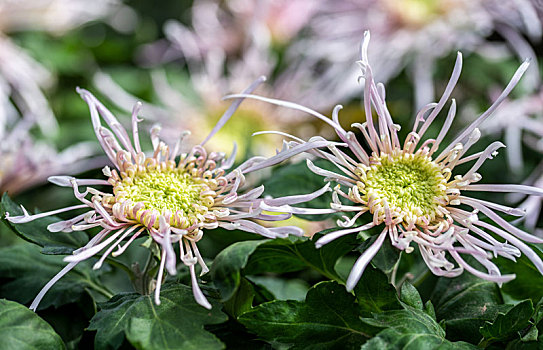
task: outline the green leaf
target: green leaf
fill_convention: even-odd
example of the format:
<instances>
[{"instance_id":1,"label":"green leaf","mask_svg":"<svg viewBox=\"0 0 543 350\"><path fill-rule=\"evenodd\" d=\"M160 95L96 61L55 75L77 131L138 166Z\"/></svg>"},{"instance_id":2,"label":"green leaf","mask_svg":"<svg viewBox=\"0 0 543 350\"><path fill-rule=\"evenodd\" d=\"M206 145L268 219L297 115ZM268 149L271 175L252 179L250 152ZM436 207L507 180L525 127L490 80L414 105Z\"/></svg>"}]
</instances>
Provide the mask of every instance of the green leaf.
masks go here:
<instances>
[{"instance_id":1,"label":"green leaf","mask_svg":"<svg viewBox=\"0 0 543 350\"><path fill-rule=\"evenodd\" d=\"M369 338L372 328L364 324L360 319L359 311L354 296L346 291L345 287L335 282L321 282L310 289L307 294L305 302L295 301L274 301L262 304L241 315L238 319L248 330L269 342L278 342L294 345L292 349L359 349L361 344Z\"/></svg>"},{"instance_id":2,"label":"green leaf","mask_svg":"<svg viewBox=\"0 0 543 350\"><path fill-rule=\"evenodd\" d=\"M422 301L419 306L416 302L417 308L411 306L402 302L403 310L395 310L378 313L374 313L372 318L364 318L363 321L375 327L386 328L361 347L365 350L394 349L411 349L415 350L422 349L476 349L476 347L470 344L462 342L453 343L445 339L445 331L436 321L432 314L427 313L422 310ZM410 287L406 287L405 295L409 294L411 301L416 298L415 292Z\"/></svg>"},{"instance_id":3,"label":"green leaf","mask_svg":"<svg viewBox=\"0 0 543 350\"><path fill-rule=\"evenodd\" d=\"M526 300L517 304L506 313L499 313L494 322L487 322L479 329L484 338L480 345L488 346L487 345L497 341L505 341L515 337L520 338L519 332L530 325L530 319L534 311L533 305L531 300Z\"/></svg>"},{"instance_id":4,"label":"green leaf","mask_svg":"<svg viewBox=\"0 0 543 350\"><path fill-rule=\"evenodd\" d=\"M403 304L404 310L387 311L380 313L375 313L372 319L363 318L363 321L373 326L377 327L386 328L362 346L362 350L399 349L411 349L415 350L422 349L478 349L470 344L462 342L454 343L445 339L445 332L431 315L419 309Z\"/></svg>"},{"instance_id":5,"label":"green leaf","mask_svg":"<svg viewBox=\"0 0 543 350\"><path fill-rule=\"evenodd\" d=\"M30 244L24 243L0 249L0 278L3 282L0 286L0 295L24 304L30 303L47 282L65 267L65 263L60 256L54 256L44 255L39 252L39 248ZM77 301L87 294L87 289L102 291L107 294L97 278L99 272L92 269L87 262L82 262L67 274L57 281L40 302L39 309L45 309L52 306L56 307Z\"/></svg>"},{"instance_id":6,"label":"green leaf","mask_svg":"<svg viewBox=\"0 0 543 350\"><path fill-rule=\"evenodd\" d=\"M22 350L27 349L31 350L40 349L66 349L59 335L55 333L52 327L48 324L36 314L24 306L12 301L4 300L0 300L0 349L13 349Z\"/></svg>"},{"instance_id":7,"label":"green leaf","mask_svg":"<svg viewBox=\"0 0 543 350\"><path fill-rule=\"evenodd\" d=\"M250 257L245 270L246 275L274 272L279 273L292 272L312 268L328 278L336 280L341 280L334 267L339 258L352 250L357 245L357 238L353 235L348 235L335 240L318 249L315 246L315 241L325 234L336 231L337 228L322 231L318 233L310 240L304 237L298 238L294 237L289 239L278 239L270 240L259 246L256 250Z\"/></svg>"},{"instance_id":8,"label":"green leaf","mask_svg":"<svg viewBox=\"0 0 543 350\"><path fill-rule=\"evenodd\" d=\"M117 349L122 343L125 336L130 343L138 349L220 349L225 346L212 334L203 329L204 325L221 323L227 320L227 316L220 311L220 305L211 299L212 310L208 310L195 303L191 288L183 285L173 284L165 284L161 292L161 305L155 305L152 296L133 293L122 293L115 296L107 302L99 305L101 310L92 318L88 329L97 331L95 339L95 349Z\"/></svg>"},{"instance_id":9,"label":"green leaf","mask_svg":"<svg viewBox=\"0 0 543 350\"><path fill-rule=\"evenodd\" d=\"M12 231L25 240L38 245L43 248L42 253L55 255L60 254L66 255L83 246L87 243L88 239L86 234L80 231L67 233L63 232L50 232L46 229L48 225L63 220L54 216L46 217L26 223L16 224L9 221L4 217L7 212L12 217L24 214L19 205L13 202L6 193L3 195L1 203L1 219Z\"/></svg>"},{"instance_id":10,"label":"green leaf","mask_svg":"<svg viewBox=\"0 0 543 350\"><path fill-rule=\"evenodd\" d=\"M447 329L448 339L468 341L477 344L481 338L479 328L484 325L485 321L490 321L494 320L498 313L506 311L511 307L504 304L498 286L492 282L480 279L470 274L465 273L460 276L455 278L439 278L435 288L431 296L432 301L435 306L436 315L438 320L444 323Z\"/></svg>"},{"instance_id":11,"label":"green leaf","mask_svg":"<svg viewBox=\"0 0 543 350\"><path fill-rule=\"evenodd\" d=\"M533 317L534 319L534 323L537 324L543 319L543 298L539 300L535 307L535 309Z\"/></svg>"},{"instance_id":12,"label":"green leaf","mask_svg":"<svg viewBox=\"0 0 543 350\"><path fill-rule=\"evenodd\" d=\"M502 291L507 294L518 300L521 300L530 298L535 303L539 301L543 296L543 277L541 274L529 259L524 254L516 260L516 262L503 258L499 260L499 266L503 273L514 273L516 278L502 286ZM538 245L530 244L534 251L541 253Z\"/></svg>"},{"instance_id":13,"label":"green leaf","mask_svg":"<svg viewBox=\"0 0 543 350\"><path fill-rule=\"evenodd\" d=\"M382 246L372 260L372 264L385 273L390 274L394 268L400 258L401 254L400 250L392 246L389 240L385 240ZM377 235L373 235L373 236L365 240L356 250L362 253L372 244L374 243L377 238Z\"/></svg>"},{"instance_id":14,"label":"green leaf","mask_svg":"<svg viewBox=\"0 0 543 350\"><path fill-rule=\"evenodd\" d=\"M257 247L267 242L266 240L258 240L256 241L244 241L235 243L229 246L216 256L210 270L210 274L215 286L219 291L223 302L230 299L234 295L240 284L241 276L241 271L246 265L250 255L257 249Z\"/></svg>"},{"instance_id":15,"label":"green leaf","mask_svg":"<svg viewBox=\"0 0 543 350\"><path fill-rule=\"evenodd\" d=\"M401 285L400 297L401 301L414 308L419 310L423 310L423 303L419 293L416 288L407 281L406 281Z\"/></svg>"},{"instance_id":16,"label":"green leaf","mask_svg":"<svg viewBox=\"0 0 543 350\"><path fill-rule=\"evenodd\" d=\"M356 239L353 235L339 238L333 241L319 249L315 248L314 241L324 234L331 232L337 229L332 229L320 232L311 240L304 237L293 237L285 239L243 241L232 244L219 253L213 263L210 274L215 286L219 289L221 296L221 301L225 301L231 298L239 286L242 273L246 275L254 275L273 272L280 273L298 271L311 268L331 279L341 280L334 268L336 261L342 256L353 249L356 245Z\"/></svg>"},{"instance_id":17,"label":"green leaf","mask_svg":"<svg viewBox=\"0 0 543 350\"><path fill-rule=\"evenodd\" d=\"M264 288L272 294L277 300L293 300L304 301L309 287L309 285L304 280L298 279L285 279L277 277L267 276L246 276L249 280L259 286Z\"/></svg>"},{"instance_id":18,"label":"green leaf","mask_svg":"<svg viewBox=\"0 0 543 350\"><path fill-rule=\"evenodd\" d=\"M359 282L353 289L364 316L371 316L372 313L377 313L388 310L398 309L402 308L398 300L396 289L389 283L386 275L381 271L370 266L368 266L364 272Z\"/></svg>"},{"instance_id":19,"label":"green leaf","mask_svg":"<svg viewBox=\"0 0 543 350\"><path fill-rule=\"evenodd\" d=\"M251 283L246 279L242 277L240 285L235 294L228 300L224 304L224 308L227 313L235 318L252 308L252 304L255 296L255 292L253 287Z\"/></svg>"}]
</instances>

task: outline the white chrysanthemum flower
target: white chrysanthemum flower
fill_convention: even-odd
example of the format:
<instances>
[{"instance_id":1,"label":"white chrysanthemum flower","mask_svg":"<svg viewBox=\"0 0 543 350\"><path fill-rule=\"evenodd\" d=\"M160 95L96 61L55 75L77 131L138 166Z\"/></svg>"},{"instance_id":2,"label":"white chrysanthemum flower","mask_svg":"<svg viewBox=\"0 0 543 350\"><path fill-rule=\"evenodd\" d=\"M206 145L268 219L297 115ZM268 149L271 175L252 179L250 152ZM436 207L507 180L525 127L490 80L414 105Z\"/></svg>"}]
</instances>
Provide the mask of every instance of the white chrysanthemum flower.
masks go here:
<instances>
[{"instance_id":1,"label":"white chrysanthemum flower","mask_svg":"<svg viewBox=\"0 0 543 350\"><path fill-rule=\"evenodd\" d=\"M180 131L185 129L194 130L190 136L191 140L200 140L206 136L206 130L212 129L228 106L221 98L230 91L238 91L249 84L258 76L271 74L273 66L270 62L270 58L263 54L254 46L250 46L241 58L229 61L227 72L223 68L227 58L221 54L204 56L194 59L190 58L187 62L190 98L173 86L163 71L154 70L151 77L154 89L159 100L157 104L144 103L147 118L164 126L164 139L169 141L175 139ZM250 154L269 154L277 140L259 138L254 140L249 137L251 131L276 128L272 118L273 108L257 109L250 103L243 103L237 111L237 118L212 139L208 146L210 150L219 150L229 146L235 141L238 145L239 160ZM95 86L117 106L123 110L128 111L138 98L129 94L108 75L104 73L97 73L94 78ZM196 33L186 32L186 37L181 35L177 38L187 46Z\"/></svg>"},{"instance_id":2,"label":"white chrysanthemum flower","mask_svg":"<svg viewBox=\"0 0 543 350\"><path fill-rule=\"evenodd\" d=\"M435 60L458 50L468 51L479 50L484 56L490 51L493 55L502 51L504 44L485 39L495 31L506 40L511 51L523 59L529 57L535 61L536 55L524 38L525 34L533 41L541 40L543 14L537 11L537 5L531 0L351 0L338 2L332 0L320 2L318 10L309 23L305 32L306 36L293 43L289 57L298 58L303 65L318 67L319 75L310 73L287 82L292 85L307 86L307 94L298 102L312 105L318 110L326 109L336 101L357 96L359 90L355 82L350 79L356 71L356 67L348 65L358 59L351 48L357 47L364 31L370 30L376 40L372 43L370 58L375 67L376 77L379 81L387 81L397 75L404 67L408 67L414 78L416 106L420 107L434 98L434 91L432 74ZM526 83L532 87L537 86L539 81L536 67L532 67Z\"/></svg>"},{"instance_id":3,"label":"white chrysanthemum flower","mask_svg":"<svg viewBox=\"0 0 543 350\"><path fill-rule=\"evenodd\" d=\"M311 9L316 7L316 3L304 1L260 1L256 3L243 0L237 0L219 4L215 1L202 1L194 4L191 10L191 26L186 26L172 19L163 26L167 39L145 46L140 57L146 66L182 58L189 74L187 88L192 98L180 92L162 71L156 70L152 72L152 80L158 103L153 105L144 103L148 118L165 125L164 139L168 140L182 128L194 130L192 137L197 140L206 136L202 131L213 126L226 108L221 98L228 92L241 90L260 75L273 76L277 63L277 54L273 48L273 38L290 36L304 23ZM209 149L223 149L234 141L238 142L240 159L248 154L266 154L278 140L272 135L253 139L241 136L263 129L276 129L279 123L291 129L307 129L306 135L315 134L311 125L301 125L299 114L278 113L272 106L256 108L250 101L241 105L237 113L237 118L210 142ZM95 86L121 109L129 110L137 98L128 94L108 75L100 73L95 76ZM293 97L296 92L265 85L265 93ZM276 25L285 29L281 34L272 32ZM291 29L279 24L290 20L292 16Z\"/></svg>"},{"instance_id":4,"label":"white chrysanthemum flower","mask_svg":"<svg viewBox=\"0 0 543 350\"><path fill-rule=\"evenodd\" d=\"M88 143L82 143L58 153L48 142L35 140L28 131L37 124L46 137L57 131L57 123L43 91L55 83L53 74L14 43L7 35L26 30L39 30L58 35L87 22L98 19L119 9L120 3L115 0L102 0L91 2L76 0L5 0L0 3L0 137L2 141L0 148L0 192L8 191L12 195L46 180L50 176L60 172L69 173L81 172L103 164L99 159L91 160L87 158L95 151Z\"/></svg>"},{"instance_id":5,"label":"white chrysanthemum flower","mask_svg":"<svg viewBox=\"0 0 543 350\"><path fill-rule=\"evenodd\" d=\"M54 214L74 210L88 209L71 219L51 224L48 228L51 232L81 230L97 227L103 228L87 245L64 259L70 263L44 287L30 307L35 310L43 296L55 282L80 262L94 256L105 249L94 268L99 268L109 255L118 256L139 236L147 234L163 248L155 291L155 303L159 303L160 288L165 267L171 275L176 274L176 256L172 244L179 244L181 261L189 268L195 300L207 309L211 307L198 286L194 265L199 264L204 275L208 270L196 244L202 237L204 231L220 227L230 230L236 229L259 234L267 238L285 237L289 234L302 235L302 230L295 226L267 227L262 225L263 221L273 222L288 219L291 215L287 210L277 214L263 212L262 206L268 205L279 206L300 203L310 200L328 191L328 185L315 193L272 199L262 199L263 186L242 191L246 174L277 164L295 154L317 147L324 147L331 143L324 140L317 140L301 145L286 147L271 158L253 157L229 172L234 162L235 152L227 159L224 153L208 152L202 147L227 121L241 102L241 99L233 103L205 140L185 154L180 151L186 131L172 149L159 139L160 128L155 127L151 130L152 152L146 155L141 149L138 128L140 103L134 107L132 117L132 139L111 112L86 90L78 90L82 97L89 104L92 121L97 138L110 161L115 165L115 169L103 168L105 179L78 179L66 176L55 176L50 178L51 182L61 186L73 187L74 195L82 204L40 214L11 217L6 214L9 221L16 223L23 223ZM80 186L111 186L109 191L88 187L81 193ZM265 79L261 78L245 91L249 93ZM310 209L292 208L292 212L311 213ZM105 120L110 129L102 126L101 119Z\"/></svg>"},{"instance_id":6,"label":"white chrysanthemum flower","mask_svg":"<svg viewBox=\"0 0 543 350\"><path fill-rule=\"evenodd\" d=\"M500 142L494 142L483 151L468 155L469 151L482 135L478 128L502 103L528 67L528 62L522 64L505 89L488 110L481 115L446 146L443 141L455 117L456 103L453 98L446 118L436 138L423 139L429 128L446 104L459 77L463 59L459 52L450 81L438 103L429 103L418 112L413 129L402 144L398 136L399 125L394 123L386 105L384 85L374 83L372 68L369 64L367 51L370 32L366 32L362 48L360 65L365 82L364 93L365 122L352 124L364 137L364 142L360 142L353 132L344 130L340 124L338 115L341 105L336 106L331 119L298 104L251 95L232 95L231 98L252 98L305 111L325 121L334 128L338 136L348 147L348 152L342 151L335 145L328 146L328 151L311 150L314 155L328 160L338 168L338 172L321 169L308 160L308 166L312 171L338 183L334 190L332 208L345 214L344 219L337 222L342 229L321 237L315 244L320 247L339 237L377 227L382 227L381 233L356 262L347 281L347 289L352 290L366 267L388 237L394 247L409 253L414 250L413 244L417 245L424 260L431 271L438 276L456 277L466 270L479 277L500 283L513 279L515 275L501 275L499 268L491 261L493 257L501 256L512 260L524 253L543 274L543 260L524 242L543 243L543 239L534 236L514 226L500 216L497 212L515 216L524 216L523 210L470 197L470 191L519 193L542 196L543 190L525 185L493 184L479 184L482 178L478 171L485 161L494 157L498 149L505 146ZM454 174L457 165L474 163L464 174ZM471 256L481 265L478 269L463 259L462 254ZM356 225L365 213L371 214L372 220L361 225ZM297 144L304 144L303 140L291 136ZM373 112L377 113L377 127L374 123ZM369 145L370 152L365 151L363 144ZM267 209L277 209L271 205Z\"/></svg>"}]
</instances>

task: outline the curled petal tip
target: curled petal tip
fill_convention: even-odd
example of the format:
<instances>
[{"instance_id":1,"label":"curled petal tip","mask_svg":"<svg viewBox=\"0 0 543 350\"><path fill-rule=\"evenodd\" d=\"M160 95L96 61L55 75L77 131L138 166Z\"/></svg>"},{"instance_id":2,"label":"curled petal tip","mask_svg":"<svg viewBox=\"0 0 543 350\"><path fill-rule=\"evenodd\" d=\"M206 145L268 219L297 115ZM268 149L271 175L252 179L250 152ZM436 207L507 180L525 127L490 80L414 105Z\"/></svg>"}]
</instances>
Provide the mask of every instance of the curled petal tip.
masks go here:
<instances>
[{"instance_id":1,"label":"curled petal tip","mask_svg":"<svg viewBox=\"0 0 543 350\"><path fill-rule=\"evenodd\" d=\"M75 178L70 176L51 176L47 178L48 182L63 187L72 187L72 181L76 179Z\"/></svg>"},{"instance_id":2,"label":"curled petal tip","mask_svg":"<svg viewBox=\"0 0 543 350\"><path fill-rule=\"evenodd\" d=\"M169 274L173 276L177 274L177 271L175 262L170 261L172 260L167 259L166 265L166 269L167 269Z\"/></svg>"}]
</instances>

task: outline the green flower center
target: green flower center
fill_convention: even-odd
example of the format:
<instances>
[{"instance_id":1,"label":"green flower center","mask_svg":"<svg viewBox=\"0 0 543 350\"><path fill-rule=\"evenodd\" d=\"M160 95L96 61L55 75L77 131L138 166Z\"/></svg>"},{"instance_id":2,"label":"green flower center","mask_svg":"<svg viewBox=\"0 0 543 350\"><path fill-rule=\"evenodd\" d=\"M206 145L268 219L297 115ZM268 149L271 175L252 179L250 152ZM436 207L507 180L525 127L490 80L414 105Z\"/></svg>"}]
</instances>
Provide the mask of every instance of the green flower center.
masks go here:
<instances>
[{"instance_id":1,"label":"green flower center","mask_svg":"<svg viewBox=\"0 0 543 350\"><path fill-rule=\"evenodd\" d=\"M369 204L373 201L382 205L386 201L391 210L399 214L421 217L422 215L434 218L438 207L440 198L447 198L446 191L446 181L439 166L426 157L410 154L402 154L398 156L386 155L373 160L377 162L369 168L365 175L364 186L361 190Z\"/></svg>"},{"instance_id":2,"label":"green flower center","mask_svg":"<svg viewBox=\"0 0 543 350\"><path fill-rule=\"evenodd\" d=\"M121 202L129 199L134 203L142 202L145 206L144 209L153 209L159 212L168 210L174 213L181 210L185 216L195 215L200 212L199 207L204 206L209 207L208 201L201 197L201 192L207 187L204 179L192 177L191 175L177 169L163 171L157 170L148 170L145 172L138 173L131 177L127 177L115 186L114 191L117 202Z\"/></svg>"}]
</instances>

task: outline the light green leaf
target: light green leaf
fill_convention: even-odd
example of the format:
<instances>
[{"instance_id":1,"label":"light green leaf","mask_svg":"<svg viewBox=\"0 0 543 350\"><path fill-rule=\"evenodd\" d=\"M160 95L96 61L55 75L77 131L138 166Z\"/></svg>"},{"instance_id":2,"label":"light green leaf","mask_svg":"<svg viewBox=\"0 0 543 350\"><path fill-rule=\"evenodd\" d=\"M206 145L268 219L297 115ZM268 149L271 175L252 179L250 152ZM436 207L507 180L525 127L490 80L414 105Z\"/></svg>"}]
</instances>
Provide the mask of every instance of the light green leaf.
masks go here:
<instances>
[{"instance_id":1,"label":"light green leaf","mask_svg":"<svg viewBox=\"0 0 543 350\"><path fill-rule=\"evenodd\" d=\"M65 349L64 344L59 336L50 325L33 312L24 306L12 301L4 300L0 300L0 349L21 350L49 349L53 350L58 349Z\"/></svg>"},{"instance_id":2,"label":"light green leaf","mask_svg":"<svg viewBox=\"0 0 543 350\"><path fill-rule=\"evenodd\" d=\"M230 315L236 318L243 313L251 309L253 301L255 296L255 292L253 287L251 283L246 279L242 277L240 285L235 294L228 300L223 304L226 312Z\"/></svg>"},{"instance_id":3,"label":"light green leaf","mask_svg":"<svg viewBox=\"0 0 543 350\"><path fill-rule=\"evenodd\" d=\"M322 231L318 233L310 240L306 238L275 239L268 241L264 244L260 245L250 257L245 270L246 275L274 272L275 273L283 273L303 270L309 268L314 269L327 278L337 280L341 280L334 268L336 263L339 258L352 250L357 245L357 238L353 235L348 235L335 240L318 249L315 246L315 241L324 235L337 230L337 228Z\"/></svg>"},{"instance_id":4,"label":"light green leaf","mask_svg":"<svg viewBox=\"0 0 543 350\"><path fill-rule=\"evenodd\" d=\"M309 287L309 285L304 280L298 279L286 279L270 276L247 276L248 279L257 285L264 288L272 294L278 300L293 300L304 301Z\"/></svg>"},{"instance_id":5,"label":"light green leaf","mask_svg":"<svg viewBox=\"0 0 543 350\"><path fill-rule=\"evenodd\" d=\"M115 296L107 302L99 305L101 309L92 319L88 329L97 331L95 339L95 349L117 349L122 343L125 336L130 343L138 349L181 349L185 350L196 349L221 349L225 346L212 334L204 330L204 325L221 323L227 321L227 316L220 311L220 305L211 298L212 310L208 310L195 303L191 288L177 284L165 284L162 289L160 298L161 304L156 306L152 297L135 293L123 293Z\"/></svg>"},{"instance_id":6,"label":"light green leaf","mask_svg":"<svg viewBox=\"0 0 543 350\"><path fill-rule=\"evenodd\" d=\"M502 291L507 294L518 300L528 299L529 297L536 304L543 296L543 277L539 271L527 257L524 255L519 257L516 262L506 259L500 259L499 262L500 269L504 273L514 273L516 278L502 286ZM541 255L541 251L538 245L527 243L533 248L535 252Z\"/></svg>"},{"instance_id":7,"label":"light green leaf","mask_svg":"<svg viewBox=\"0 0 543 350\"><path fill-rule=\"evenodd\" d=\"M377 313L388 310L398 309L402 308L398 300L396 289L389 283L386 275L381 271L370 266L368 266L364 272L360 280L354 290L355 294L364 316L371 316L372 313Z\"/></svg>"},{"instance_id":8,"label":"light green leaf","mask_svg":"<svg viewBox=\"0 0 543 350\"><path fill-rule=\"evenodd\" d=\"M314 241L324 234L336 230L336 229L322 231L312 239L292 237L287 239L248 241L237 242L229 246L216 256L211 269L211 277L215 286L219 289L222 301L226 301L232 297L239 286L242 274L247 275L254 275L273 272L278 273L291 272L311 268L331 279L341 280L334 268L336 261L342 256L353 249L356 245L356 237L352 236L342 237L333 241L319 249L315 248Z\"/></svg>"},{"instance_id":9,"label":"light green leaf","mask_svg":"<svg viewBox=\"0 0 543 350\"><path fill-rule=\"evenodd\" d=\"M219 290L221 297L221 301L229 300L235 293L239 286L241 278L241 271L246 265L250 255L257 249L257 247L267 242L266 240L256 240L254 241L244 241L235 243L229 246L216 256L212 265L211 268L210 274L215 286Z\"/></svg>"},{"instance_id":10,"label":"light green leaf","mask_svg":"<svg viewBox=\"0 0 543 350\"><path fill-rule=\"evenodd\" d=\"M406 281L401 285L400 297L401 301L414 308L419 310L423 310L423 303L419 293L416 288L407 281Z\"/></svg>"}]
</instances>

